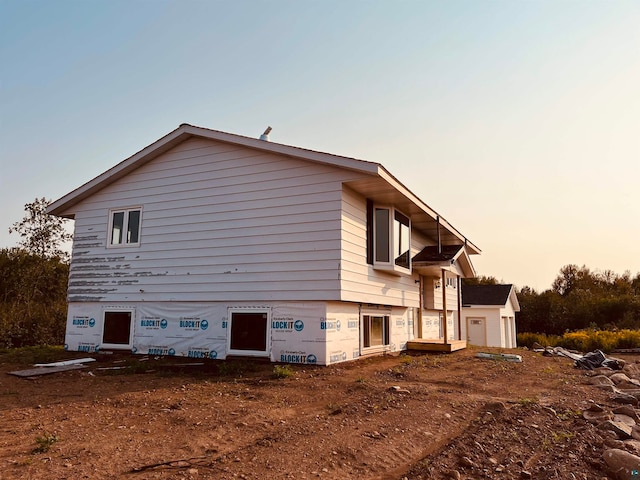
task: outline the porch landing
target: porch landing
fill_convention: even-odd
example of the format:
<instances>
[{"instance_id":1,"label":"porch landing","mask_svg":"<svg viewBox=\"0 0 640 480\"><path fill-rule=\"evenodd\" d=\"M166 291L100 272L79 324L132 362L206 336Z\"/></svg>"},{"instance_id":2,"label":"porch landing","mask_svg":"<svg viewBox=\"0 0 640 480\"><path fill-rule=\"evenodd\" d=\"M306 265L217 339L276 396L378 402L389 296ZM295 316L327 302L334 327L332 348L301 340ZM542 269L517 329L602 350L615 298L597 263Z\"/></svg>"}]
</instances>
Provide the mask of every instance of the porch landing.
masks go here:
<instances>
[{"instance_id":1,"label":"porch landing","mask_svg":"<svg viewBox=\"0 0 640 480\"><path fill-rule=\"evenodd\" d=\"M450 353L459 350L465 349L467 346L467 340L449 340L446 344L444 339L415 339L407 342L407 349L412 350L425 351Z\"/></svg>"}]
</instances>

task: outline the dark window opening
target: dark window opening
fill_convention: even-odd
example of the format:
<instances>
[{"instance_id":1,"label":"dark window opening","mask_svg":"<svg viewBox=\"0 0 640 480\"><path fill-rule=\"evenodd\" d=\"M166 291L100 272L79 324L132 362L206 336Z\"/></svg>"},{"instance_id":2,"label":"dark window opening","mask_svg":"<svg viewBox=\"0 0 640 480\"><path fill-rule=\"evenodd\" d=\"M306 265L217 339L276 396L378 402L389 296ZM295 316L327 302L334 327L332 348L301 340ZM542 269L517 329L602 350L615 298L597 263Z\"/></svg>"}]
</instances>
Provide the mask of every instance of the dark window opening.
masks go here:
<instances>
[{"instance_id":1,"label":"dark window opening","mask_svg":"<svg viewBox=\"0 0 640 480\"><path fill-rule=\"evenodd\" d=\"M261 312L232 312L230 325L231 329L230 334L230 349L235 350L258 351L262 352L267 350L267 339L268 317L267 313Z\"/></svg>"},{"instance_id":2,"label":"dark window opening","mask_svg":"<svg viewBox=\"0 0 640 480\"><path fill-rule=\"evenodd\" d=\"M105 312L104 317L103 338L102 342L108 344L129 346L131 335L132 312L127 311L125 312Z\"/></svg>"},{"instance_id":3,"label":"dark window opening","mask_svg":"<svg viewBox=\"0 0 640 480\"><path fill-rule=\"evenodd\" d=\"M390 212L389 209L381 208L375 208L375 261L385 263L390 261L389 257L390 247L389 216Z\"/></svg>"}]
</instances>

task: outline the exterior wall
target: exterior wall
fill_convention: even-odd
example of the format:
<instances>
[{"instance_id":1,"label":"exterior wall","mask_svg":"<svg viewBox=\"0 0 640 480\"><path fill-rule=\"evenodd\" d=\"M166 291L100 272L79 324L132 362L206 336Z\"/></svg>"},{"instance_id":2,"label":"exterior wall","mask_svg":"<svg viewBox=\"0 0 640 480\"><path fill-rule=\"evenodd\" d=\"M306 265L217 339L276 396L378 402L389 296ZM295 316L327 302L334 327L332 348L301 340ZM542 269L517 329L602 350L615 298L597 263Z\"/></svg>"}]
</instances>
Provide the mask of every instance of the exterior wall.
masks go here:
<instances>
[{"instance_id":1,"label":"exterior wall","mask_svg":"<svg viewBox=\"0 0 640 480\"><path fill-rule=\"evenodd\" d=\"M406 350L407 341L414 339L413 330L413 318L414 312L413 308L404 308L394 307L391 312L390 337L390 351L394 352Z\"/></svg>"},{"instance_id":2,"label":"exterior wall","mask_svg":"<svg viewBox=\"0 0 640 480\"><path fill-rule=\"evenodd\" d=\"M443 338L444 330L441 325L441 319L442 311L428 309L424 309L422 317L422 338L435 340ZM447 310L447 335L449 340L453 340L458 338L458 332L457 311Z\"/></svg>"},{"instance_id":3,"label":"exterior wall","mask_svg":"<svg viewBox=\"0 0 640 480\"><path fill-rule=\"evenodd\" d=\"M324 365L329 363L326 352L327 332L325 325L326 307L325 302L275 303L241 303L153 302L126 302L116 303L81 302L69 304L65 345L67 350L94 352L101 348L104 311L133 310L133 353L144 354L171 355L187 357L225 359L228 354L228 343L229 309L263 309L269 311L268 358L276 362L320 364Z\"/></svg>"},{"instance_id":4,"label":"exterior wall","mask_svg":"<svg viewBox=\"0 0 640 480\"><path fill-rule=\"evenodd\" d=\"M425 277L423 281L424 295L424 306L428 309L442 310L443 306L442 299L442 285L441 277ZM447 310L454 310L458 308L458 296L457 279L456 282L456 287L445 285L447 306ZM452 275L447 278L457 278Z\"/></svg>"},{"instance_id":5,"label":"exterior wall","mask_svg":"<svg viewBox=\"0 0 640 480\"><path fill-rule=\"evenodd\" d=\"M197 358L225 359L228 355L229 309L256 309L269 311L268 358L274 362L318 364L325 365L356 359L362 354L360 332L361 307L357 304L344 302L250 302L76 302L69 305L65 343L65 349L74 351L95 352L103 348L102 341L104 311L132 311L132 353L177 356ZM401 307L372 309L368 311L390 316L390 345L380 350L394 352L406 349L406 342L413 338L413 310Z\"/></svg>"},{"instance_id":6,"label":"exterior wall","mask_svg":"<svg viewBox=\"0 0 640 480\"><path fill-rule=\"evenodd\" d=\"M340 298L339 275L341 232L342 182L360 178L361 174L338 168L266 153L203 139L193 139L186 141L74 206L75 230L69 289L69 302L202 301L336 300ZM107 247L109 209L142 206L141 243L136 247Z\"/></svg>"},{"instance_id":7,"label":"exterior wall","mask_svg":"<svg viewBox=\"0 0 640 480\"><path fill-rule=\"evenodd\" d=\"M340 276L341 300L366 303L410 307L419 307L419 291L416 274L402 274L398 275L375 269L367 263L366 226L366 199L352 190L344 187L342 197L341 246ZM426 245L418 234L412 231L411 252L412 257L416 254Z\"/></svg>"},{"instance_id":8,"label":"exterior wall","mask_svg":"<svg viewBox=\"0 0 640 480\"><path fill-rule=\"evenodd\" d=\"M485 319L485 332L486 344L480 346L502 347L502 328L500 316L500 309L497 307L463 307L463 320L462 325L464 330L463 334L463 338L467 338L467 323L469 317L479 317Z\"/></svg>"},{"instance_id":9,"label":"exterior wall","mask_svg":"<svg viewBox=\"0 0 640 480\"><path fill-rule=\"evenodd\" d=\"M358 304L342 302L329 302L327 305L327 312L326 316L327 324L327 355L331 363L335 363L353 359L357 359L360 355L360 309Z\"/></svg>"},{"instance_id":10,"label":"exterior wall","mask_svg":"<svg viewBox=\"0 0 640 480\"><path fill-rule=\"evenodd\" d=\"M424 308L429 309L435 310L442 309L442 296L440 287L441 279L436 277L425 277L423 281L424 291Z\"/></svg>"},{"instance_id":11,"label":"exterior wall","mask_svg":"<svg viewBox=\"0 0 640 480\"><path fill-rule=\"evenodd\" d=\"M463 307L462 311L463 319L462 324L463 333L463 338L467 338L467 328L468 318L473 317L480 317L485 318L486 340L486 345L481 345L484 346L506 348L516 348L516 333L515 311L509 301L506 306L502 307L498 306L475 306ZM504 316L508 321L508 325L503 320Z\"/></svg>"},{"instance_id":12,"label":"exterior wall","mask_svg":"<svg viewBox=\"0 0 640 480\"><path fill-rule=\"evenodd\" d=\"M327 307L327 320L330 327L327 333L328 357L331 363L353 359L370 354L388 352L398 352L406 349L407 341L413 339L414 308L392 307L377 305L362 305L354 303L340 302L328 302ZM363 350L361 334L362 330L361 322L362 316L367 314L380 315L389 315L389 345L383 347Z\"/></svg>"}]
</instances>

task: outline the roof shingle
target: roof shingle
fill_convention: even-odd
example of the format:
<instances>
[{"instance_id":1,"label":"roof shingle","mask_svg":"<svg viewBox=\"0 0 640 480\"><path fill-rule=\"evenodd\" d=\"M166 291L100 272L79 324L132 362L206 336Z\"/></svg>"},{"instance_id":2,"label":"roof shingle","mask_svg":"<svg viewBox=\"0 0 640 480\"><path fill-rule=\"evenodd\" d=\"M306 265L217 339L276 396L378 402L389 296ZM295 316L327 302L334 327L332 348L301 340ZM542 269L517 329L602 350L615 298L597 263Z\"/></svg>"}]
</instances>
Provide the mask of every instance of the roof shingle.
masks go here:
<instances>
[{"instance_id":1,"label":"roof shingle","mask_svg":"<svg viewBox=\"0 0 640 480\"><path fill-rule=\"evenodd\" d=\"M513 284L501 284L497 285L463 285L462 290L462 301L463 305L505 305L509 298L510 293L513 287Z\"/></svg>"}]
</instances>

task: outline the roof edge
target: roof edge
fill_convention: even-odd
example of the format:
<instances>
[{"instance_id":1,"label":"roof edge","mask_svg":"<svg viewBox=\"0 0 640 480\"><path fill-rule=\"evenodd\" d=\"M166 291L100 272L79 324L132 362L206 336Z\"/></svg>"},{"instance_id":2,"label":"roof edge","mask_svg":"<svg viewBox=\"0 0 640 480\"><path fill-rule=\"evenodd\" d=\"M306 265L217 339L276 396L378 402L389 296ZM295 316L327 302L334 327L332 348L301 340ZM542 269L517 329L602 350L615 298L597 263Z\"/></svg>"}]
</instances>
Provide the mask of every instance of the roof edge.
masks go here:
<instances>
[{"instance_id":1,"label":"roof edge","mask_svg":"<svg viewBox=\"0 0 640 480\"><path fill-rule=\"evenodd\" d=\"M426 213L435 219L436 217L439 221L441 226L447 229L468 247L470 250L467 254L479 254L483 251L464 236L443 217L430 207L392 175L384 166L380 165L380 176L397 190L399 191Z\"/></svg>"},{"instance_id":2,"label":"roof edge","mask_svg":"<svg viewBox=\"0 0 640 480\"><path fill-rule=\"evenodd\" d=\"M69 214L65 214L66 210L82 200L170 149L193 136L247 147L267 152L331 165L368 174L379 175L379 171L382 166L378 163L311 150L205 128L183 123L177 128L141 150L57 200L51 203L45 212L53 215L73 217Z\"/></svg>"}]
</instances>

